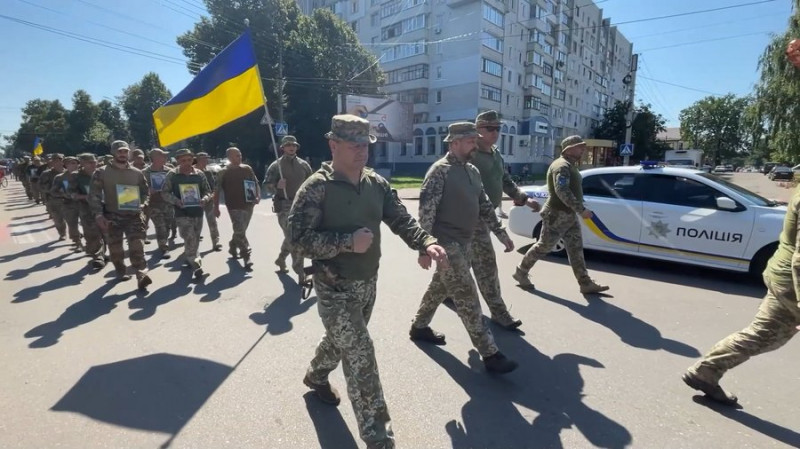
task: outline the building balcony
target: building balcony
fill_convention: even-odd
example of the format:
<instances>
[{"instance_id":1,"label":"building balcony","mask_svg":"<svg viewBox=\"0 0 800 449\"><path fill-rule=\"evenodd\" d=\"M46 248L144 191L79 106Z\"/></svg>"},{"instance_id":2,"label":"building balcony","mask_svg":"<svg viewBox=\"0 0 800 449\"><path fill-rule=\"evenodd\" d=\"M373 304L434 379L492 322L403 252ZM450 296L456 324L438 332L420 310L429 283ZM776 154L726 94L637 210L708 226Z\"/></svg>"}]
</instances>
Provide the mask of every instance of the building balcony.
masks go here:
<instances>
[{"instance_id":1,"label":"building balcony","mask_svg":"<svg viewBox=\"0 0 800 449\"><path fill-rule=\"evenodd\" d=\"M470 3L476 3L480 0L446 0L446 5L450 7L458 7L466 5Z\"/></svg>"}]
</instances>

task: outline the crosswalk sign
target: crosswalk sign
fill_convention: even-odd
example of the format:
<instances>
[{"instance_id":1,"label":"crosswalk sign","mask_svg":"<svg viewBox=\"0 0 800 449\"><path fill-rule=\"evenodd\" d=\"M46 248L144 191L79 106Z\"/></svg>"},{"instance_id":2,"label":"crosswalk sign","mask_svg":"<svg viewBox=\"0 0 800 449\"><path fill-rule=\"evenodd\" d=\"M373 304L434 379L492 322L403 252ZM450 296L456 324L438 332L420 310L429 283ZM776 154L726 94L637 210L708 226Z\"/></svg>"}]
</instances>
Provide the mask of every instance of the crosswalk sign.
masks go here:
<instances>
[{"instance_id":1,"label":"crosswalk sign","mask_svg":"<svg viewBox=\"0 0 800 449\"><path fill-rule=\"evenodd\" d=\"M276 122L275 124L276 134L282 136L288 135L288 124L284 122Z\"/></svg>"},{"instance_id":2,"label":"crosswalk sign","mask_svg":"<svg viewBox=\"0 0 800 449\"><path fill-rule=\"evenodd\" d=\"M619 149L621 157L622 156L629 156L633 155L634 151L634 144L630 143L632 144L624 144L620 145Z\"/></svg>"}]
</instances>

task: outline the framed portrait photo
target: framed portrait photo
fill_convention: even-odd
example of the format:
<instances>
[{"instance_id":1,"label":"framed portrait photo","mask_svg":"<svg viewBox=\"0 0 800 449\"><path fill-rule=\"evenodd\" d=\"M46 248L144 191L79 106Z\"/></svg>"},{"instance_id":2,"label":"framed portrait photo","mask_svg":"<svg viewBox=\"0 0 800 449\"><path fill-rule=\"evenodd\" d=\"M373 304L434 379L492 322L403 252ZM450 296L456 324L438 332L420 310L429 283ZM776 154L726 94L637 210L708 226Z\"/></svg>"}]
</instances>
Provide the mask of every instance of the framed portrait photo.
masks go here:
<instances>
[{"instance_id":1,"label":"framed portrait photo","mask_svg":"<svg viewBox=\"0 0 800 449\"><path fill-rule=\"evenodd\" d=\"M184 207L201 207L200 196L200 191L199 184L194 183L192 184L179 184L179 190L182 202Z\"/></svg>"}]
</instances>

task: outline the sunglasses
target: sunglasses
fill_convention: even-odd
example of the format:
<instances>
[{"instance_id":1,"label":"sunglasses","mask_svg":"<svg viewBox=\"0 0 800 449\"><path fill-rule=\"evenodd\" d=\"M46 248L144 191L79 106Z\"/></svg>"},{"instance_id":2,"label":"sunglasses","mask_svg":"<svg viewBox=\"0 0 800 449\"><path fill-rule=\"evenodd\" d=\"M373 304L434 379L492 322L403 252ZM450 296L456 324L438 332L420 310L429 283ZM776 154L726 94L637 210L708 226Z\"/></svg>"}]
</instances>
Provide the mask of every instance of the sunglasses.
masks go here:
<instances>
[{"instance_id":1,"label":"sunglasses","mask_svg":"<svg viewBox=\"0 0 800 449\"><path fill-rule=\"evenodd\" d=\"M488 132L499 132L501 128L498 126L489 126L485 127L482 127L482 129L484 129Z\"/></svg>"}]
</instances>

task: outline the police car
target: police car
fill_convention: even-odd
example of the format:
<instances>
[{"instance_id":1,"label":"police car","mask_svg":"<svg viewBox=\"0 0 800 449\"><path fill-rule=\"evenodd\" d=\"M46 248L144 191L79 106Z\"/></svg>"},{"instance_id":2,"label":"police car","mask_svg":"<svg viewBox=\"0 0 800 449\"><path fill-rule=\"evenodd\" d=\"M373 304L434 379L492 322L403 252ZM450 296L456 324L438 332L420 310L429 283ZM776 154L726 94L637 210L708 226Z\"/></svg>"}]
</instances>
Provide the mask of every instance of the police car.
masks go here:
<instances>
[{"instance_id":1,"label":"police car","mask_svg":"<svg viewBox=\"0 0 800 449\"><path fill-rule=\"evenodd\" d=\"M650 162L639 166L595 168L581 171L585 206L594 212L592 219L581 219L584 248L744 272L759 276L776 248L786 212L786 207L713 175L699 170L658 166ZM536 240L541 232L541 218L538 212L524 206L511 208L507 227L515 234ZM543 205L548 196L547 186L533 186L522 188L530 197L535 198ZM559 242L553 252L564 254L563 242Z\"/></svg>"}]
</instances>

